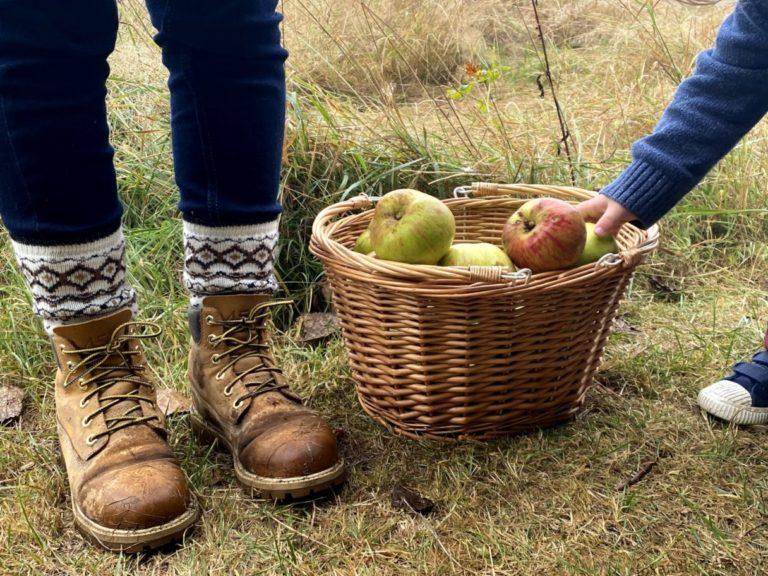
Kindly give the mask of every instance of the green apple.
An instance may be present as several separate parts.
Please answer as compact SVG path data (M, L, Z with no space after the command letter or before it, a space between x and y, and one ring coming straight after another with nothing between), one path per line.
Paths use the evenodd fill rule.
M457 243L452 246L444 257L440 260L439 265L444 266L499 266L514 270L515 269L513 264L505 252L498 247L488 243Z
M373 246L372 248L370 229L366 229L357 239L353 248L354 251L363 254L368 254L373 251Z
M434 197L412 189L400 189L388 193L378 201L370 227L372 247L378 258L412 264L436 264L450 249L455 233L455 221L453 215L446 205Z
M606 254L619 252L619 248L613 236L600 237L594 232L595 224L587 222L586 227L587 235L585 245L581 255L574 266L580 266L597 261Z

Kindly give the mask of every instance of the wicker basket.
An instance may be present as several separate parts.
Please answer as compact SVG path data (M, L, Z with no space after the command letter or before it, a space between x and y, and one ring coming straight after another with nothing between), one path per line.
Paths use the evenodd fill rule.
M617 239L622 252L572 270L531 275L527 270L511 273L500 268L416 266L376 259L350 250L371 220L375 199L362 196L332 205L321 212L314 223L310 250L325 264L362 408L377 421L406 436L435 438L468 437L487 439L549 426L568 420L578 411L597 367L619 303L637 265L658 245L658 228L643 231L625 224ZM594 193L574 188L532 185L502 185L482 183L456 190L456 198L445 201L456 217L456 242L479 241L499 244L504 221L528 198L548 196L576 202L592 197Z

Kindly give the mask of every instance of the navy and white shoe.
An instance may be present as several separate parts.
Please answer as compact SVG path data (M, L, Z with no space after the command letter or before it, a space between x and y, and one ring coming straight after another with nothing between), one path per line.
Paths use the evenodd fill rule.
M768 350L764 350L754 355L751 361L738 363L734 366L732 374L700 391L697 401L700 407L710 414L726 421L741 425L768 424ZM768 335L766 345L768 347Z

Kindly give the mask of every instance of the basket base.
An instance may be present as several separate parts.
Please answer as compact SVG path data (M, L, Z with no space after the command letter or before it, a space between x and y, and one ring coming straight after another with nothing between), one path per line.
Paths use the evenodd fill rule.
M366 414L393 434L414 440L455 441L467 440L474 441L488 441L528 434L542 429L555 428L566 425L572 422L580 411L583 404L556 416L550 416L538 419L532 419L526 418L524 422L511 422L507 425L501 424L489 425L487 431L480 428L473 429L469 427L462 431L460 426L454 426L454 431L445 426L440 428L425 425L420 429L412 425L405 425L400 421L386 418L366 405L363 399L358 396L360 404Z

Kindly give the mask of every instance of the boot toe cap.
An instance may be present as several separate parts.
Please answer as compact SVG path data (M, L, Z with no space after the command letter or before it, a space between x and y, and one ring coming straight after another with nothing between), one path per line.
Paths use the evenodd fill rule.
M269 429L252 440L240 450L239 459L244 468L254 474L269 478L291 478L307 476L332 468L339 460L336 442L332 432L322 420L318 418L311 421L289 421Z
M185 477L178 464L172 461L160 461L135 465L110 471L96 477L83 487L81 507L84 514L99 525L109 528L135 530L155 527L172 521L182 515L189 509L191 498Z

